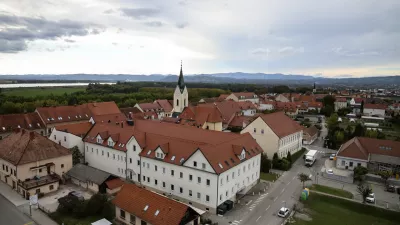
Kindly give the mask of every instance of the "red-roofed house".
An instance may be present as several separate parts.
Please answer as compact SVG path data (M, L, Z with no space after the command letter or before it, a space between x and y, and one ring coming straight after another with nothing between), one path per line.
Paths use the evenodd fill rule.
M235 93L231 93L228 97L227 95L226 100L232 100L236 102L240 102L249 101L255 104L258 104L259 102L259 97L253 92L239 92Z
M301 149L302 147L303 128L297 122L293 120L282 112L277 112L275 113L265 114L261 115L242 130L241 134L247 133L251 134L253 137L262 148L269 158L272 158L274 153L278 153L278 157L286 157L288 152L294 153Z
M82 139L91 128L93 124L89 122L83 122L79 123L69 124L55 126L52 131L51 135L49 137L50 140L56 143L61 145L66 148L70 149L76 146L77 146L81 153L83 154L84 148L84 144L82 140Z
M180 120L180 124L183 124L205 129L217 131L222 131L223 127L222 125L223 117L222 119L222 114L217 107L208 107L200 105L199 106L193 107L186 107L183 111L179 116Z
M335 107L335 111L336 113L339 109L346 108L347 108L347 99L342 97L338 97L338 99L337 97L334 103Z
M385 116L385 112L388 107L386 105L382 104L368 104L368 103L364 105L364 112L363 110L364 115L371 116L376 116L383 117Z
M355 137L342 145L339 150L337 154L336 167L342 169L354 170L354 168L360 165L368 168L371 172L386 171L390 171L394 173L392 174L400 173L400 142L389 140L384 140L371 138L361 137Z
M120 223L127 225L148 225L196 225L200 224L200 215L189 206L169 198L137 186L133 184L125 184L117 195L112 201L115 206L116 212L116 220Z
M242 115L247 116L254 116L256 114L256 110L257 108L255 104L249 101L244 101L240 102L237 102L241 110L242 114Z
M14 114L0 115L0 140L4 138L13 132L14 129L21 128L34 131L41 134L41 135L45 135L45 126L39 115L35 112L32 113L18 114Z
M282 111L287 115L291 117L295 117L298 113L298 109L296 103L294 102L276 102L275 109L278 111Z

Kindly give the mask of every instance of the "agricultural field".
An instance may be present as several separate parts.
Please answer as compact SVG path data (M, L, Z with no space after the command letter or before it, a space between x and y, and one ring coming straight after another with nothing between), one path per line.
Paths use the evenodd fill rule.
M2 93L8 96L30 97L45 96L51 95L52 94L56 96L66 94L64 93L70 94L75 92L84 91L86 90L86 86L78 86L76 87L44 87L24 88L16 88L2 89Z

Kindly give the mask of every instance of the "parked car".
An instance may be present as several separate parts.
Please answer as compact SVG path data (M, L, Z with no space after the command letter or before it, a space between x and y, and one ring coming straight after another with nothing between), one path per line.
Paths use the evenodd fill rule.
M278 215L278 216L284 218L288 216L290 212L291 211L287 208L283 207L279 210Z
M395 191L395 187L392 185L387 185L385 190L389 192L390 192L394 193Z
M332 169L328 169L330 170L327 170L327 174L334 174Z
M375 197L374 193L372 193L368 195L366 199L366 202L371 203L375 203Z
M85 200L82 194L76 191L72 191L68 193L68 196L76 198L81 201L84 201Z
M329 158L331 160L333 160L335 158L336 154L331 154Z

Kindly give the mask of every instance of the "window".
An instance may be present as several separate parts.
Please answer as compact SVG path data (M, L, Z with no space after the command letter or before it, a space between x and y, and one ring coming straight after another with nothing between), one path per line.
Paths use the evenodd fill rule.
M136 217L134 215L130 214L130 223L134 225L135 223L136 225Z
M221 187L223 184L223 179L221 177L220 182Z
M352 167L353 167L353 162L350 162L349 166Z
M167 187L166 186L165 182L163 182L163 188Z
M183 172L180 172L180 178L183 178Z
M261 134L264 134L264 129L261 129Z
M157 184L158 186L158 180L156 179L154 181L156 186Z
M98 154L98 149L96 149L96 154Z
M176 104L178 107L179 105L179 99L177 99Z
M206 201L209 202L210 200L210 199L209 195L206 195Z
M154 167L155 172L156 171L158 170L157 165L154 166Z
M64 168L64 164L61 164L61 168Z
M197 167L197 162L195 161L193 161L193 166L196 167Z
M109 159L109 152L107 152L107 156Z
M361 167L361 163L357 163L358 168L360 165Z
M163 173L164 175L166 171L165 167L164 166L162 169Z
M201 197L201 193L197 192L197 198L200 199Z
M174 170L171 170L171 176L174 176Z
M147 182L150 183L150 177L147 177Z
M120 211L120 217L124 219L125 219L125 211L121 210Z
M140 160L137 160L137 165L140 166Z
M66 136L64 136L64 140L66 143Z
M131 165L132 163L132 158L129 159L130 163Z
M115 161L115 154L113 154L113 158Z
M43 172L42 171L42 169L39 169L39 173ZM6 166L7 171L8 173L8 168Z
M53 190L54 188L53 184L52 186L51 184L49 187L49 190Z
M54 140L56 140L56 135L54 135Z
M253 132L256 133L256 128L254 128Z
M141 225L147 225L147 222L146 222L142 220L141 221Z
M174 191L174 186L175 185L171 184L171 190Z
M201 181L201 177L198 177L198 182L200 185Z
M220 196L220 200L222 201L222 193Z
M228 191L226 191L226 197L228 197Z
M136 151L136 147L137 146L133 145L133 151Z
M145 183L146 179L146 176L143 176L143 180Z
M183 193L183 189L184 188L180 187L180 193Z
M147 163L147 169L149 169L150 165L151 164Z
M189 195L191 198L192 194L192 190L189 190Z
M204 163L202 163L202 169L206 169L206 164Z
M192 175L189 175L189 181L192 181L192 177L193 179Z
M142 167L145 167L146 163L144 161L142 164Z
M208 178L206 181L207 186L210 186L210 180Z
M229 181L229 175L226 176L227 184Z
M234 179L235 175L234 171L233 173L232 171L232 179Z

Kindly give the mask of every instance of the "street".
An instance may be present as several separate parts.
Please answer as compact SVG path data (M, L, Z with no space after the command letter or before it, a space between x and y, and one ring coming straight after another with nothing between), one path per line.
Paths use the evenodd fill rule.
M33 225L35 224L29 217L24 214L16 207L12 204L5 198L1 195L0 196L0 224L3 225Z

